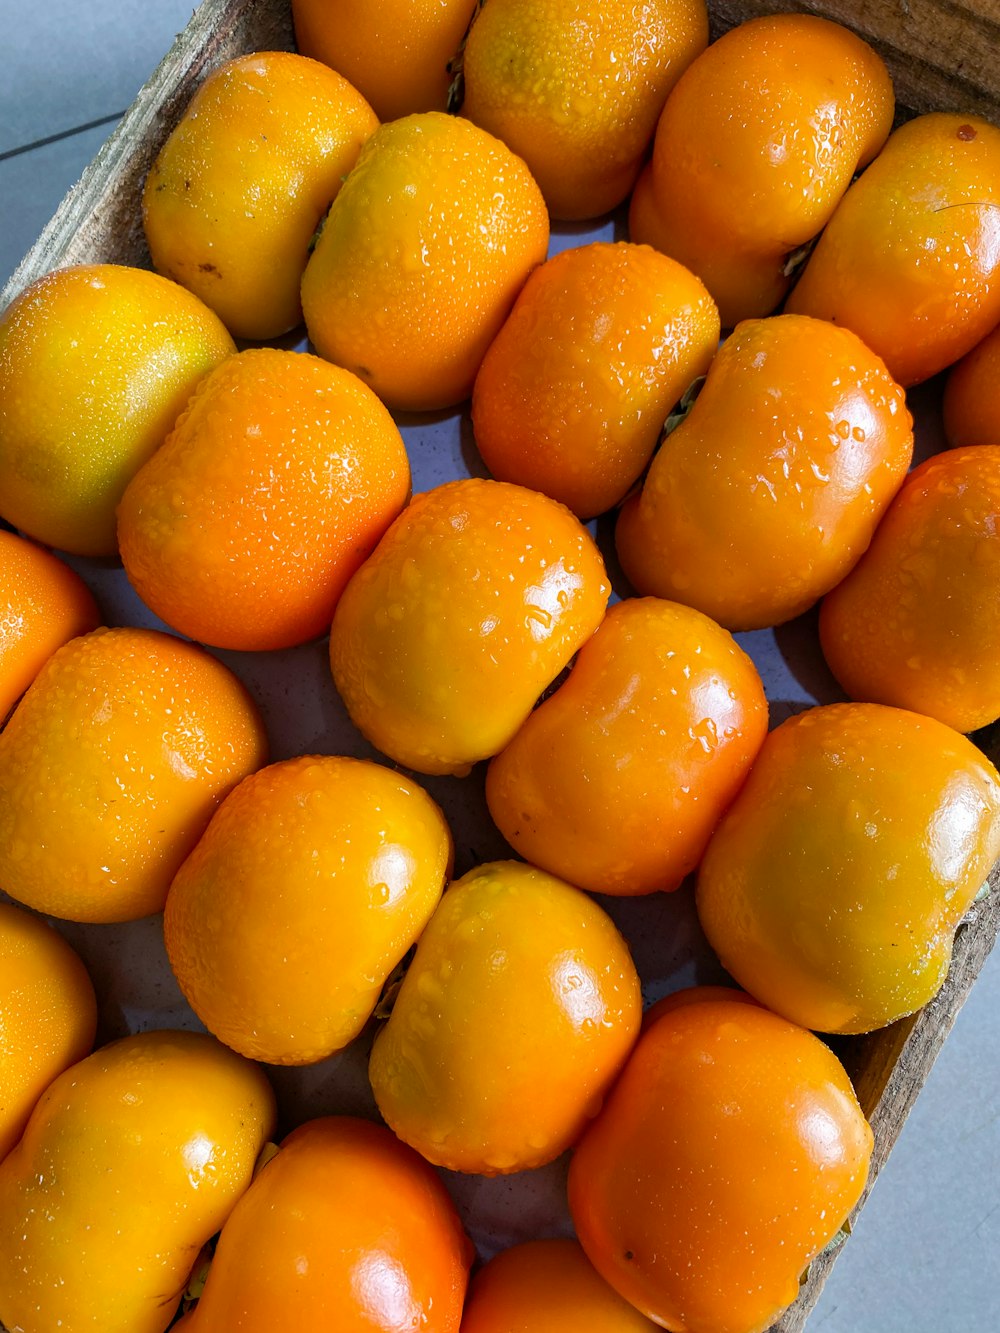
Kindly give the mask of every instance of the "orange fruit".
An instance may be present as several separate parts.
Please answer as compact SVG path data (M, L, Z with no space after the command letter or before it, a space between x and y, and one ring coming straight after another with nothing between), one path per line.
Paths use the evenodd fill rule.
M325 65L288 52L266 51L230 60L208 75L151 166L143 194L143 219L146 238L155 268L199 295L237 337L252 339L272 338L301 323L300 285L315 230L378 120L358 90Z
M447 484L415 497L350 583L339 604L331 630L330 651L334 679L354 723L368 740L396 761L423 774L466 773L474 762L497 753L511 740L541 694L600 624L609 593L602 557L588 533L564 507L538 493L504 483L469 478Z
M693 608L652 598L630 598L612 607L594 636L581 648L568 678L533 711L506 749L491 761L485 786L490 812L504 836L522 857L582 888L607 894L638 894L675 889L696 866L721 815L739 791L767 732L768 711L763 686L752 662L726 631Z
M797 314L743 321L720 348L693 407L655 456L639 493L629 496L619 512L615 541L624 572L637 591L692 605L730 630L748 630L779 624L798 616L845 577L867 547L878 522L902 482L913 453L913 431L904 393L880 360L848 329Z
M1000 245L996 226L1000 203L1000 128L983 119L954 113L935 113L916 117L896 130L867 171L851 186L833 214L790 297L786 309L835 322L852 330L883 360L891 373L904 387L923 381L957 361L987 336L1000 320Z
M627 1058L641 1025L641 986L627 945L606 913L583 892L546 873L517 861L480 865L450 886L422 935L387 1022L375 1039L368 1070L380 1113L396 1134L434 1164L465 1172L494 1176L540 1166L556 1158L578 1138Z
M826 1045L811 1033L736 995L731 999L700 997L666 1006L641 1037L603 1109L587 1129L571 1160L568 1184L569 1207L583 1248L598 1271L623 1297L665 1329L678 1333L762 1333L797 1295L802 1269L836 1234L863 1193L874 1140L844 1067Z
M946 385L943 404L945 432L950 446L1000 445L1000 392L996 389L1000 382L1000 325L951 369Z
M59 559L32 543L4 530L0 530L0 722L27 688L49 656L67 640L96 628L100 623L100 615L90 592L78 575Z
M490 0L476 16L465 47L463 65L465 92L462 114L500 138L524 158L540 186L553 218L590 219L611 210L625 198L635 181L668 94L685 69L708 43L708 16L704 0L650 0L638 6L629 0Z
M331 65L360 90L382 121L391 121L418 111L444 110L452 77L447 66L459 47L478 0L380 0L377 5L368 0L291 0L297 46L301 53Z
M467 1274L474 1252L441 1180L428 1164L381 1126L345 1115L308 1121L292 1132L257 1176L223 1228L202 1297L192 1313L176 1327L178 1333L269 1333L294 1327L308 1333L458 1333Z
M614 1291L594 1269L576 1240L553 1239L525 1242L503 1251L482 1268L471 1283L460 1333L656 1333L656 1326Z
M808 15L784 14L753 19L731 29L693 62L668 97L656 131L650 182L633 208L631 239L653 243L698 274L718 304L724 327L768 314L778 306L792 282L786 268L790 255L821 231L858 170L875 156L891 129L894 107L893 85L882 59L858 36L836 23Z
M43 543L81 555L113 555L116 550L115 509L130 478L164 440L201 377L236 349L219 318L187 290L154 273L122 266L94 265L57 270L31 285L0 317L0 471L5 479L0 497L0 517Z
M374 1008L386 978L420 934L438 902L451 864L451 836L440 810L418 784L374 763L350 758L313 756L284 761L248 777L229 795L173 881L166 904L164 924L167 953L180 986L196 1014L215 1035L244 1055L271 1064L307 1064L324 1058L356 1037Z
M309 335L320 355L355 372L393 408L428 411L451 405L469 396L481 361L532 268L544 260L550 236L544 200L526 166L497 139L463 119L431 111L384 125L370 138L332 206L302 281L302 303Z
M102 629L70 641L50 658L0 734L0 883L11 897L40 911L77 921L126 921L161 910L172 877L205 828L216 805L238 781L266 761L266 742L260 718L246 691L227 668L195 646L154 630Z
M494 477L539 490L560 501L585 520L610 508L622 498L651 458L668 412L695 378L705 373L718 345L719 313L701 282L678 264L648 247L600 243L561 252L533 272L482 363L473 392L472 415L477 446Z
M1000 718L1000 595L1000 530L1000 447L999 443L948 450L929 459L909 474L882 520L867 551L847 577L825 599L820 616L820 635L826 662L850 698L922 712L966 733Z
M12 905L0 901L0 1159L4 1158L17 1142L39 1097L58 1074L87 1055L93 1046L97 1015L93 986L81 960L65 940L45 922Z
M240 352L206 378L165 444L131 481L119 509L119 539L125 571L142 598L169 625L199 641L228 649L274 649L302 643L325 632L344 586L406 502L411 482L403 439L383 404L357 377L314 356L271 348Z

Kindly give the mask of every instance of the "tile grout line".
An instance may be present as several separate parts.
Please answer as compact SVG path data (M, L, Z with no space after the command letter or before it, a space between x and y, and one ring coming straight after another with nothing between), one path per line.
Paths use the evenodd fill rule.
M16 148L0 152L0 163L33 150L44 147L98 127L118 121L124 115L124 111L120 111L79 125L70 129L32 141Z

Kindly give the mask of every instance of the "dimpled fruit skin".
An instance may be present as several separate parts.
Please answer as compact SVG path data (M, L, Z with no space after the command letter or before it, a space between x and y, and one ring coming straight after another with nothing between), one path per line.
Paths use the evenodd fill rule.
M552 217L571 220L594 218L617 206L632 188L666 98L680 76L708 42L708 15L703 0L492 0L476 16L464 53L465 98L461 113L498 137L524 158L541 188Z
M12 905L0 902L0 1161L8 1154L20 1137L31 1112L43 1091L63 1069L85 1057L92 1048L96 1026L96 1002L93 987L83 963L67 942L45 922Z
M533 272L483 362L474 388L472 414L477 446L495 478L535 488L563 502L584 520L607 510L619 502L650 460L668 413L693 380L705 373L718 345L719 321L715 305L699 280L675 262L648 247L600 243L564 251Z
M445 109L451 77L447 64L457 52L478 0L380 0L376 5L370 0L291 0L298 51L322 61L343 74L364 95L382 121L390 121L417 112Z
M741 792L715 832L699 872L696 904L705 933L728 972L758 1000L795 1022L822 1032L859 1033L882 1027L919 1009L937 993L947 974L955 930L1000 853L1000 775L971 741L938 721L899 709L863 703L812 708L787 721L769 735Z
M462 1324L462 1333L656 1333L656 1326L625 1301L598 1274L574 1239L547 1239L517 1244L497 1255L478 1272L471 1285Z
M116 551L115 509L130 478L163 441L202 376L236 349L219 318L187 290L154 273L122 266L96 265L57 270L30 286L0 317L0 472L3 476L0 516L43 543L81 555L113 555Z
M726 631L692 608L652 598L631 598L612 607L595 635L581 648L568 679L530 715L509 746L490 763L486 789L490 812L504 836L522 857L582 888L598 893L635 894L674 889L695 868L722 813L738 792L767 731L768 710L763 686L752 662Z
M627 946L608 916L586 894L542 871L512 860L479 866L451 885L422 936L387 1023L375 1040L368 1072L379 1110L393 1131L435 1165L492 1176L540 1166L554 1159L575 1141L624 1063L638 1033L641 1016L640 983Z
M907 386L921 382L964 356L1000 321L1000 129L976 117L936 113L915 118L895 131L875 162L848 191L822 236L788 302L787 309L831 320L854 330L884 361L897 380Z
M142 598L165 622L190 637L215 646L246 650L276 649L305 642L325 632L344 586L406 502L411 483L403 439L383 404L354 376L311 355L275 349L256 349L239 353L205 379L165 444L131 481L119 510L119 538L125 571Z
M416 496L345 590L334 618L330 642L331 664L336 685L356 726L369 741L400 764L427 774L466 773L472 764L505 748L544 690L600 624L610 591L601 555L586 530L564 507L538 493L504 483L471 478L450 483Z
M0 723L24 692L50 655L69 639L94 629L100 624L100 614L87 587L75 572L49 552L5 530L0 530Z
M530 271L545 259L550 231L544 201L525 164L494 137L465 120L432 111L383 125L367 142L356 165L333 204L303 278L302 302L309 335L319 354L359 375L393 408L416 410L440 409L469 397L478 367Z
M803 612L846 575L869 543L877 523L901 483L912 456L913 431L904 393L877 358L848 330L800 315L742 322L719 351L694 406L654 458L640 494L625 501L615 530L618 554L627 577L638 591L693 605L732 631L781 624Z
M264 1072L203 1033L152 1030L114 1042L63 1073L44 1094L17 1149L0 1166L0 1320L13 1333L163 1333L172 1320L200 1247L219 1229L251 1180L254 1163L275 1125L274 1097Z
M177 1327L179 1333L265 1333L298 1328L313 1333L458 1333L468 1269L475 1254L442 1181L428 1164L381 1126L348 1116L332 1116L309 1121L293 1131L258 1175L224 1227L200 1302Z
M248 693L228 669L195 646L154 631L125 628L96 631L68 643L49 659L0 736L0 883L10 896L40 911L73 920L103 922L134 919L161 910L172 877L205 828L216 805L238 781L266 761L266 741L262 724Z
M356 1037L373 1010L387 976L420 934L440 898L451 862L451 836L440 810L418 784L370 761L314 755L279 763L248 777L227 798L172 883L165 910L164 929L169 960L188 1001L211 1032L244 1055L271 1064L307 1064L324 1058Z
M909 474L879 526L867 552L844 581L825 598L820 617L821 640L826 661L848 696L928 714L964 733L986 725L1000 717L1000 543L1000 444L951 449L931 458Z
M269 51L228 61L204 81L151 167L143 194L143 225L155 268L196 293L218 315L235 336L248 339L271 339L301 323L300 285L315 230L378 121L368 103L346 80L322 64L288 52Z
M779 304L792 280L782 271L790 254L821 231L858 169L875 156L891 130L894 106L892 83L882 60L864 41L836 23L810 16L785 14L751 20L727 32L690 66L667 101L656 132L650 183L653 199L644 196L633 212L631 238L656 244L700 276L718 303L724 327L767 314Z
M582 1138L569 1168L569 1206L581 1244L598 1271L630 1302L673 1333L764 1333L781 1310L797 1298L803 1268L837 1233L864 1190L874 1140L846 1071L832 1052L811 1033L733 994L733 999L699 995L666 1011L644 1032L604 1108Z

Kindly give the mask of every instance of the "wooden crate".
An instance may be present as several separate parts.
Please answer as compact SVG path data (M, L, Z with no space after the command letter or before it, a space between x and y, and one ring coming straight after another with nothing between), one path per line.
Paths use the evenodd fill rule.
M287 0L205 0L118 127L56 213L0 295L1 310L30 282L55 267L72 263L107 261L149 265L141 227L139 200L149 166L204 75L222 61L251 50L292 48L293 40ZM872 43L890 65L900 105L915 111L941 109L982 114L1000 125L1000 21L995 0L817 0L809 5L790 0L709 0L714 35L742 20L763 13L807 10L848 24ZM869 1191L1000 929L1000 873L995 870L990 882L995 891L974 906L959 930L949 979L938 997L920 1013L872 1035L835 1041L876 1135ZM771 1333L794 1333L802 1328L836 1257L835 1251L814 1260L797 1302L774 1327ZM994 762L1000 762L999 724L975 737Z

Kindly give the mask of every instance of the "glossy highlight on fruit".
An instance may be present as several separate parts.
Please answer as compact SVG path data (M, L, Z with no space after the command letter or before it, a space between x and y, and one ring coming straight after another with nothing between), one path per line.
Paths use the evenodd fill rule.
M882 1027L919 1009L937 993L947 976L955 930L1000 854L1000 774L967 738L932 718L876 704L856 703L812 708L786 721L768 736L743 789L717 829L698 873L697 908L704 931L726 968L740 985L776 1012L817 1031L856 1034Z
M536 489L564 503L583 520L604 512L620 501L648 463L670 410L694 380L705 373L719 343L719 314L700 281L681 266L652 249L623 243L597 243L561 252L533 272L482 363L473 391L472 416L477 447L494 477Z
M464 119L430 111L384 125L370 138L333 204L302 280L302 303L310 338L321 356L356 373L392 408L419 411L441 409L469 397L480 363L531 270L545 258L549 237L548 217L543 199L525 164L501 142Z
M935 112L907 122L894 133L876 160L845 195L811 256L788 302L787 310L834 321L856 332L883 360L895 378L906 387L924 380L963 357L1000 322L1000 129L981 118Z
M569 1206L583 1249L602 1276L638 1309L672 1333L762 1333L798 1295L800 1275L808 1263L835 1236L865 1188L873 1138L845 1070L830 1050L811 1033L752 1003L699 997L692 1003L674 1003L641 1037L607 1103L574 1152L569 1175Z
M427 1163L382 1127L347 1115L308 1121L290 1134L253 1182L224 1226L200 1302L178 1326L178 1333L270 1333L283 1328L360 1333L458 1333L468 1269L474 1252L441 1180Z
M738 792L766 734L768 711L762 683L752 662L726 631L692 608L652 598L632 599L612 606L597 633L581 648L568 679L530 715L509 746L490 763L486 788L490 812L502 833L521 856L580 887L599 893L632 894L674 889L696 866L721 815Z
M655 245L698 274L718 304L724 328L772 312L792 284L787 265L791 255L821 231L857 171L875 156L891 129L894 107L893 87L883 61L861 38L838 24L811 15L785 14L752 19L729 30L692 63L667 100L656 131L651 174L632 210L630 239Z
M189 1003L211 1032L242 1054L269 1064L308 1064L322 1059L353 1041L373 1011L385 980L420 934L439 901L451 863L452 839L440 810L418 784L369 761L329 756L305 756L270 766L247 778L228 796L172 882L165 909L164 932L170 964Z
M42 912L76 921L111 922L135 919L161 910L173 875L203 832L217 804L235 784L266 761L266 738L261 720L245 688L228 669L196 646L155 631L123 628L98 630L69 642L48 660L0 736L0 883L11 897Z
M649 0L641 5L625 0L491 0L476 15L465 46L463 115L501 139L529 165L553 218L575 220L594 218L613 209L625 198L635 180L667 95L708 41L708 17L704 0Z
M655 1326L613 1290L598 1274L574 1239L549 1239L521 1243L499 1253L478 1272L471 1284L460 1333L655 1333Z
M151 1030L113 1042L63 1073L42 1097L17 1148L0 1166L0 1319L7 1329L36 1333L163 1333L170 1324L200 1248L218 1230L250 1182L255 1161L274 1126L274 1096L263 1072L202 1033Z
M908 709L934 717L959 731L969 732L1000 718L1000 530L1000 448L999 444L948 450L925 461L910 473L877 529L872 544L846 579L825 598L820 617L820 635L826 661L849 697Z
M14 1148L38 1099L58 1074L90 1053L94 1039L97 1015L94 989L84 964L68 943L44 921L8 903L0 902L0 1161Z
M274 338L301 323L300 285L314 232L379 120L361 94L344 78L321 63L284 51L263 51L227 61L207 76L156 158L147 177L143 197L143 226L155 268L194 292L217 313L234 336L249 339Z
M912 422L903 393L882 364L849 330L801 316L780 316L743 322L719 350L693 408L656 454L640 493L627 500L619 515L615 541L624 571L638 592L691 604L732 631L780 624L802 613L846 575L868 545L878 521L902 481L913 452Z
M236 350L219 318L191 293L160 275L120 265L100 264L58 269L35 282L0 315L0 472L4 480L0 500L0 516L40 542L78 555L101 556L116 553L115 509L129 480L164 440L202 376Z
M100 613L86 584L71 568L48 551L14 534L0 529L0 724L52 653L70 639L95 629L100 623Z
M241 650L270 650L304 643L326 632L342 590L405 504L410 492L409 464L400 432L382 403L357 377L312 355L264 347L239 353L205 378L164 445L130 482L119 508L119 541L126 574L144 601L170 626L202 643Z
M585 529L564 507L538 493L504 483L470 478L445 484L415 497L347 587L335 614L330 641L331 664L336 685L356 726L369 741L394 760L423 774L466 773L473 763L497 753L511 740L538 698L600 624L610 591L600 553Z
M459 1171L496 1175L539 1166L554 1159L575 1141L625 1061L639 1029L641 1005L639 982L627 945L603 910L583 893L555 877L518 862L496 862L473 869L450 887L421 937L386 1024L375 1040L368 1072L380 1112L394 1132L432 1162Z

